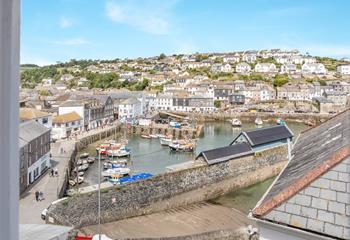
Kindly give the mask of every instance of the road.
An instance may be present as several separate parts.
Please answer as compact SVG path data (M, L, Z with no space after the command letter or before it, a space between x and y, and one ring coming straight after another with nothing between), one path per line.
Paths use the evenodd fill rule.
M20 202L20 223L23 224L41 224L45 222L41 218L41 214L42 210L48 207L52 201L57 200L57 196L58 188L62 183L64 179L64 172L74 148L75 144L75 139L71 139L67 140L61 140L51 144L51 152L52 156L51 161L51 165L58 170L58 177L50 177L48 172L42 176L21 195ZM114 127L110 126L96 129L81 134L76 138L80 139L87 136L101 132ZM44 200L36 202L34 193L37 191L40 191L44 193ZM65 152L61 155L61 148L63 148Z
M41 214L42 210L49 206L49 204L57 199L57 193L59 182L63 180L63 174L66 166L70 158L71 153L74 147L74 140L68 140L70 141L64 140L66 141L57 142L52 144L51 147L52 160L51 163L53 167L58 169L58 177L50 177L48 172L39 179L22 194L20 201L20 224L26 224L30 223L35 224L41 224L45 222L41 218ZM40 191L44 193L44 200L36 202L34 193L37 191ZM61 155L61 148L65 149L65 153Z

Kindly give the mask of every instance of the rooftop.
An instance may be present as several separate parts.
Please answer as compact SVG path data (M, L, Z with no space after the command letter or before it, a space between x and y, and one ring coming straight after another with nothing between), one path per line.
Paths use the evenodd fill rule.
M284 225L309 231L316 232L317 234L345 239L350 239L350 214L349 210L350 196L350 109L316 127L306 131L301 135L296 143L292 153L293 157L257 206L253 211L254 217Z
M242 134L245 136L252 147L263 144L277 141L293 137L293 134L289 128L285 125L278 125L276 126L263 128L246 131L244 131L235 138L231 145L236 141L238 137Z
M79 114L74 111L69 113L56 116L53 120L54 123L65 123L70 122L77 121L82 119Z
M19 115L21 120L29 120L36 119L44 117L50 116L50 114L46 112L40 111L36 109L32 108L20 108Z
M245 143L238 143L240 144L236 144L218 148L205 151L203 151L198 155L196 159L200 157L203 157L208 164L209 165L210 165L234 159L240 157L250 155L254 153L251 148L249 144Z

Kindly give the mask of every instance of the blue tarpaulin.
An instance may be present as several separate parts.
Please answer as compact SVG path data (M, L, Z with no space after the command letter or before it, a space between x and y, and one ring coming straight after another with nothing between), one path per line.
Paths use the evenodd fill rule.
M153 176L152 174L148 173L141 173L139 174L138 174L130 176L124 177L119 179L120 184L129 183L127 182L132 182L148 178Z

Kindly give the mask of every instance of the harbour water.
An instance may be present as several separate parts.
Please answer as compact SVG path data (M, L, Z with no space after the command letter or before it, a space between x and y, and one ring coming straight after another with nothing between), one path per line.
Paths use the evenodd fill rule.
M145 139L135 135L128 136L128 146L131 150L132 153L127 166L131 169L131 174L135 174L143 172L147 172L153 174L158 174L166 171L166 167L172 165L192 160L202 151L229 145L236 136L243 130L253 129L257 127L254 123L248 124L243 124L242 128L233 128L229 122L207 122L204 127L204 135L197 140L197 147L194 153L175 153L170 151L169 147L160 145L159 139ZM91 165L85 176L85 182L80 186L85 186L97 183L98 178L97 163ZM295 138L302 130L306 129L306 125L299 123L288 123L288 127L293 131ZM95 147L101 143L96 143L91 145L84 151L88 151L91 154L96 154ZM273 123L264 123L264 127L271 125Z

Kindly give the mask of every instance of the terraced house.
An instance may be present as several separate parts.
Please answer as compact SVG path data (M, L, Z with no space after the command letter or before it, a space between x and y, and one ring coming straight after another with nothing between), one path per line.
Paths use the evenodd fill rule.
M37 122L34 120L29 120L31 121L26 121L20 124L19 129L19 146L20 152L19 156L20 168L20 180L19 178L20 186L20 193L23 193L27 188L27 187L40 177L50 166L50 129Z

